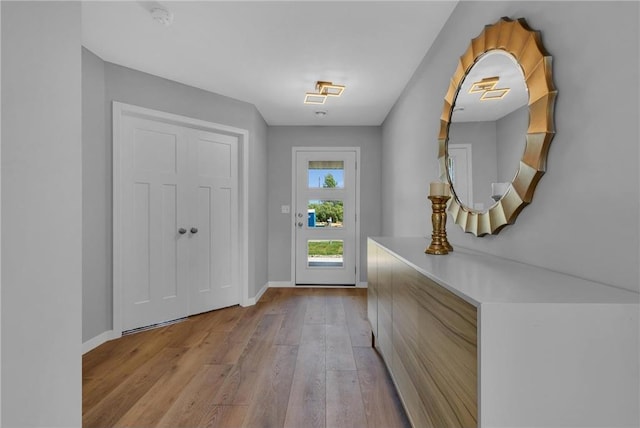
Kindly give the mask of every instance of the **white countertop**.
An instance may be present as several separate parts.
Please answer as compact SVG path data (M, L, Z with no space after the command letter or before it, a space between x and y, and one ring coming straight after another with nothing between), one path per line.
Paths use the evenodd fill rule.
M493 303L533 303L638 304L640 300L640 293L625 290L587 280L459 247L454 247L454 251L446 255L430 255L423 253L431 241L421 237L376 237L369 238L429 278L476 306Z

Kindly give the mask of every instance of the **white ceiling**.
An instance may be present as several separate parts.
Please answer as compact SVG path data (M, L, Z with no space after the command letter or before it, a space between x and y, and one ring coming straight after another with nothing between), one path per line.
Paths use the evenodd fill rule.
M442 1L255 1L175 1L171 2L91 1L82 3L82 44L104 60L254 104L269 125L380 125L399 96L451 13L457 1ZM323 106L303 105L304 93L313 92L319 79L347 86L341 98L329 98ZM161 4L174 14L173 25L164 26L152 20L149 10ZM318 110L327 110L327 115L321 119L313 113Z

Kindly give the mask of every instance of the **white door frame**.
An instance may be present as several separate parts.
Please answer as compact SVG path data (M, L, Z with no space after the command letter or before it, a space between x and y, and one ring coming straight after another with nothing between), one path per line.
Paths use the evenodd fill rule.
M466 151L467 157L467 179L468 199L466 202L473 206L473 199L474 195L473 188L472 150L472 145L467 143L462 143L458 144L449 144L447 148L462 150Z
M249 249L248 240L249 221L248 210L248 193L249 175L248 156L249 132L243 129L187 117L114 101L113 106L113 176L112 181L113 191L113 338L121 337L122 327L123 265L122 261L123 251L122 246L123 240L122 233L123 215L122 211L121 170L120 162L124 140L121 130L124 116L133 116L211 132L221 133L237 137L240 145L240 160L242 173L240 179L241 196L238 201L241 218L239 222L239 231L240 241L238 258L239 262L240 296L240 304L248 307L251 303L248 288Z
M296 192L297 173L296 168L296 156L298 152L306 151L329 152L353 151L356 155L356 169L355 210L356 216L355 235L355 262L356 266L355 275L355 286L357 287L360 283L360 147L319 147L313 146L309 147L301 146L294 146L292 149L292 194L291 199L292 203L291 216L291 286L296 286L296 220L295 216L297 199Z

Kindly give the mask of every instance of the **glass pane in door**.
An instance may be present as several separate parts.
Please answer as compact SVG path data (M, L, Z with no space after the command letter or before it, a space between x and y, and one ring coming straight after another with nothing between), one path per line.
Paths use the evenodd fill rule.
M342 189L344 188L344 161L320 161L314 160L308 162L308 189L314 189L325 188L329 189L333 188Z
M342 200L308 200L308 219L307 226L310 228L343 228L344 209L344 205Z
M343 256L343 250L344 240L307 240L307 263L308 267L314 267L321 268L325 267L338 268L343 267L344 263Z

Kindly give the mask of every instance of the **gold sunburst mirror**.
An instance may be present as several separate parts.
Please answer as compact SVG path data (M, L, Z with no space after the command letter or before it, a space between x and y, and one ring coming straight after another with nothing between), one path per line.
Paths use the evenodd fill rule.
M515 20L501 18L497 23L486 26L480 35L472 40L466 52L461 56L445 97L439 136L439 158L441 178L450 181L453 196L448 208L453 220L466 232L479 236L498 233L505 226L513 223L523 208L532 201L535 188L545 170L548 150L554 134L554 108L557 91L553 85L551 57L542 44L540 33L531 29L523 18Z

